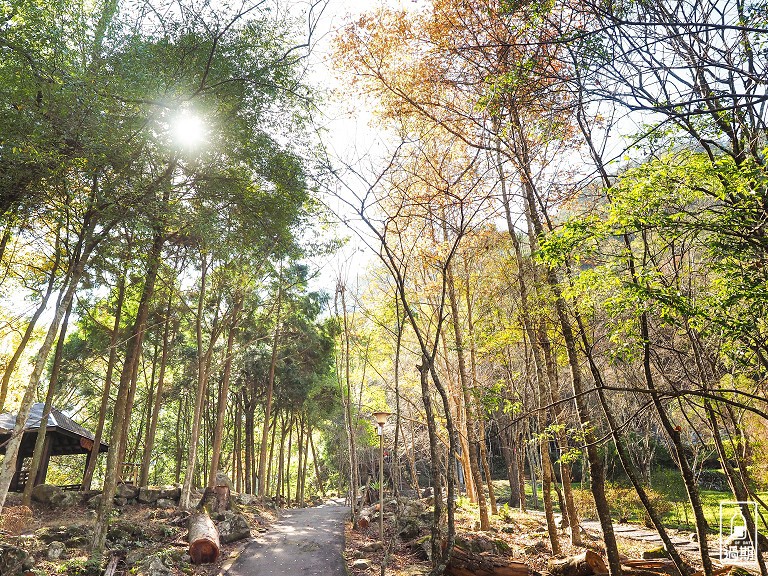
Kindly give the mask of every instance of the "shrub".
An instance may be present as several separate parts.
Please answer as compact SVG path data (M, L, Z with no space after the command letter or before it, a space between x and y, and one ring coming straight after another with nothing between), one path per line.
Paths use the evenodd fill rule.
M57 567L57 573L64 576L99 576L101 573L100 563L94 560L81 557L67 560Z
M579 518L584 519L597 519L597 514L592 494L589 490L573 488L574 504Z

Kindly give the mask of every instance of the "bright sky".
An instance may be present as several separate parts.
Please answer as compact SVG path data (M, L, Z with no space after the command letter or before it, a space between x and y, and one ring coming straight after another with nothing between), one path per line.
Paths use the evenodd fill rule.
M317 28L316 44L310 57L309 83L331 92L316 120L324 130L323 141L332 156L348 160L374 153L380 143L380 132L372 130L369 125L371 114L356 102L343 98L333 92L339 86L338 73L333 70L332 55L332 43L341 28L364 13L375 10L383 6L411 10L416 10L423 6L422 0L329 0ZM323 289L332 296L340 276L352 291L361 280L366 267L375 257L346 226L341 225L336 229L339 235L349 238L349 242L339 253L311 261L312 266L320 271L311 289ZM341 202L336 202L330 207L343 215L347 212ZM346 219L352 220L351 213ZM297 9L303 4L298 2Z

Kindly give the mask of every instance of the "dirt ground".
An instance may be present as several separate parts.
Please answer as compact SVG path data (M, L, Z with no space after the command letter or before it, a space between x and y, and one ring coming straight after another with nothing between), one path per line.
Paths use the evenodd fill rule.
M89 572L89 548L96 512L83 504L61 509L54 509L47 505L33 503L30 514L16 514L20 510L20 495L10 494L3 515L3 529L0 533L0 541L26 549L34 558L34 566L27 574L36 575L86 576ZM146 558L159 554L168 559L167 563L174 575L211 576L219 574L224 566L236 556L246 541L242 540L222 545L218 563L196 566L189 563L185 556L188 546L186 539L186 520L189 514L176 508L164 509L138 504L115 509L108 536L106 558L119 557L117 575L126 573ZM255 506L241 506L240 511L248 520L252 534L266 531L275 518L274 510ZM46 556L48 547L53 540L64 542L66 547L61 557L55 560L48 560ZM15 516L13 523L6 519Z
M483 533L476 532L477 518L473 510L459 508L456 515L457 535L466 539L481 538L495 543L495 549L502 551L499 555L524 562L535 572L546 573L548 563L552 555L544 517L537 514L528 514L505 509L500 516L491 516L491 530ZM431 565L424 552L414 547L413 540L405 541L399 537L391 515L385 514L385 539L386 549L378 549L379 533L378 521L373 521L366 528L354 527L348 522L346 527L347 545L345 552L349 573L356 576L364 574L380 574L382 564L386 564L386 575L415 576L428 573ZM600 532L589 530L582 533L584 547L573 547L566 532L561 530L559 540L561 551L559 558L579 554L587 547L602 554L603 546ZM644 551L656 546L617 535L619 550L624 559L640 559ZM700 569L700 559L694 554L681 553L684 559L694 570ZM370 560L371 567L367 569L354 567L354 562L362 558ZM419 533L422 539L430 533L426 527Z

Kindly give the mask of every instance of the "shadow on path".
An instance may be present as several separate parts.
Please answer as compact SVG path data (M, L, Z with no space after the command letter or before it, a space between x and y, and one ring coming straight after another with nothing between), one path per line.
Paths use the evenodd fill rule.
M350 509L333 499L320 506L300 509L291 509L281 512L281 519L272 526L269 531L250 542L225 574L229 576L346 576L346 564L342 555L344 548L344 524Z

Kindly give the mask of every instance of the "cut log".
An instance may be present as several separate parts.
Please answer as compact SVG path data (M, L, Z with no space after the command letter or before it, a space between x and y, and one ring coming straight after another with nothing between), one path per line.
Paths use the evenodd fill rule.
M359 514L357 525L358 529L365 529L372 523L373 519L377 517L378 513L378 504L374 506L366 506L361 508Z
M454 545L450 559L444 573L448 576L531 576L535 574L524 562L516 561L488 553L480 553L474 554Z
M594 574L602 574L608 572L605 562L599 554L591 550L587 550L579 555L569 557L561 560L554 559L550 559L548 569L550 576L590 576Z
M204 513L190 515L188 527L189 554L193 564L204 564L216 562L220 552L220 543L218 530L208 515Z

